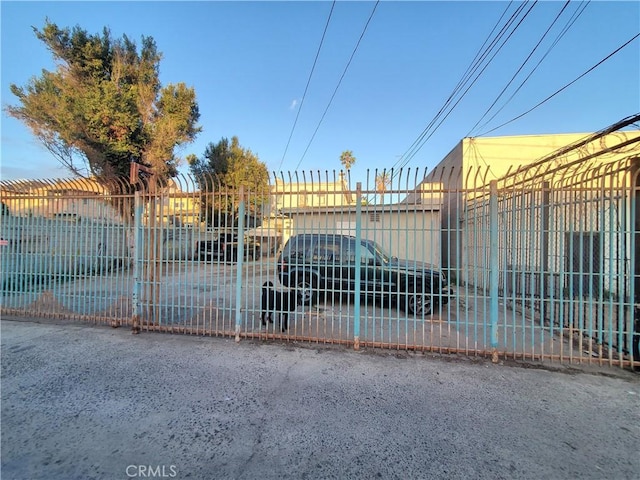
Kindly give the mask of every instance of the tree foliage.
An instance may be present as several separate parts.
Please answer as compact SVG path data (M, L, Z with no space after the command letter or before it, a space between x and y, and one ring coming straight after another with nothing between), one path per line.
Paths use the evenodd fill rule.
M356 157L354 156L352 151L348 150L344 151L343 151L340 157L340 161L341 163L347 171L349 171L356 161Z
M252 151L241 146L238 137L234 136L230 141L224 137L217 143L209 143L201 159L192 154L187 158L191 172L202 192L202 204L207 223L217 225L222 217L227 218L237 213L237 199L235 194L239 191L241 186L245 188L248 214L261 215L263 206L268 200L269 176L267 167Z
M56 158L74 174L82 176L92 176L102 182L128 178L130 163L135 162L151 167L160 179L175 175L178 160L174 152L176 147L193 141L201 129L197 125L199 112L194 89L181 83L162 86L159 77L159 65L162 57L152 37L142 37L140 52L135 43L125 35L115 40L106 27L101 34L93 35L77 26L72 29L61 28L47 20L42 31L34 28L35 36L47 46L57 64L55 72L43 70L39 77L33 77L26 86L11 85L11 91L18 98L19 104L5 108L8 114L22 121Z

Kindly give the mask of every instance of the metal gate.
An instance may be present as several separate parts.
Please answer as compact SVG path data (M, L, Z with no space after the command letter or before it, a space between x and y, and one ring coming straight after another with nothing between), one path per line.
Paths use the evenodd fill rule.
M2 219L0 251L2 263L2 315L58 317L130 327L135 331L157 331L219 336L340 344L355 348L371 347L550 361L598 363L625 367L634 365L633 351L637 346L637 240L638 174L636 155L611 163L585 162L564 168L549 164L488 181L487 170L446 172L406 171L370 172L359 182L352 182L348 172L312 172L274 176L265 191L231 190L211 179L206 190L198 189L194 179L182 176L162 185L142 182L133 195L117 185L105 186L86 180L47 180L35 182L2 182ZM286 292L279 255L288 240L302 234L314 236L333 235L354 239L353 257L315 252L306 261L333 263L307 287L317 290L311 305L295 305L284 332L276 314L273 323L262 324L262 288L269 281L277 292ZM446 285L430 287L431 311L411 311L417 291L396 278L424 278L425 270L446 279ZM389 283L388 296L371 294ZM375 182L381 172L392 182ZM369 246L375 251L373 260L367 260ZM386 271L380 257L390 260Z

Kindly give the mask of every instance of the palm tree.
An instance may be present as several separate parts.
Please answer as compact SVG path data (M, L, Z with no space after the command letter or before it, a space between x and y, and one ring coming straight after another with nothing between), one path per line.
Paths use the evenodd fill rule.
M349 150L343 151L340 157L340 161L341 163L348 172L354 163L355 165L356 159L354 155L353 157L353 152Z
M391 183L391 176L385 169L384 171L376 175L375 179L376 183L376 189L379 194L381 199L380 203L383 203L384 193L387 189Z

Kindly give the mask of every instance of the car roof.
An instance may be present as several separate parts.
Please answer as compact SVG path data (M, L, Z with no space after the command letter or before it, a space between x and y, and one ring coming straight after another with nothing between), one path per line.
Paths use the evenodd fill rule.
M344 238L355 239L355 237L353 236L341 234L335 234L313 233L304 233L302 234L297 234L291 237L290 236L290 240L296 238L302 238L306 237L311 238Z

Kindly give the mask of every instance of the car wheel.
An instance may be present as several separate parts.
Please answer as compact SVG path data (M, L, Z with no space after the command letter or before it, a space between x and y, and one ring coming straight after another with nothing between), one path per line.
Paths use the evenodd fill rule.
M315 279L305 277L297 279L294 287L297 292L298 302L299 305L309 306L315 304L317 300L317 283Z
M407 301L407 311L411 314L417 316L425 316L431 314L433 307L433 299L431 294L426 294L419 293L410 295Z

